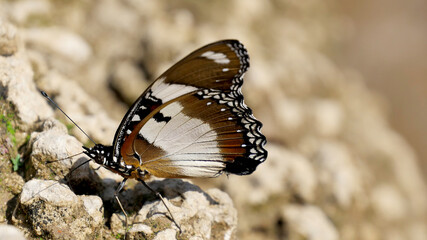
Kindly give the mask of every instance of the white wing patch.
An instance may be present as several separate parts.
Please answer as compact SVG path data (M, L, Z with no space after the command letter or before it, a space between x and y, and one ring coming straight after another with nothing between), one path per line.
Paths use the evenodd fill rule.
M164 131L164 127L168 124L164 121L158 122L153 118L150 118L144 125L141 129L140 128L139 134L151 144L154 144L155 140L158 138L160 133ZM169 116L173 118L176 115L180 113L183 108L184 107L180 104L175 102L160 111L164 116Z
M184 175L192 177L215 177L224 167L223 158L216 141L217 137L216 132L212 130L209 124L199 119L190 117L181 112L183 106L178 102L174 102L169 105L160 111L164 116L171 116L170 122L157 122L151 118L141 129L139 133L150 143L166 152L161 158L170 160L171 165L180 169ZM160 160L162 159L151 159L145 163Z
M166 77L162 77L155 81L151 88L153 92L152 93L153 96L159 99L161 99L163 103L165 103L169 101L178 97L194 91L198 90L198 88L191 86L179 84L171 84L165 83L165 81Z
M214 61L215 63L222 64L228 64L230 63L230 59L228 59L226 55L222 53L216 53L212 51L208 51L204 53L201 56Z

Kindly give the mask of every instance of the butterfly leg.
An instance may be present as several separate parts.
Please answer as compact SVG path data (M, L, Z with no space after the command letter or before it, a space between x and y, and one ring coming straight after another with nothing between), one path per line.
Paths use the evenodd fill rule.
M166 208L170 215L172 219L172 220L178 228L180 233L182 233L181 227L180 226L176 221L170 210L166 204L161 194L158 192L154 190L150 187L149 186L146 182L140 179L138 179L144 186L152 192L161 200L163 204Z
M121 209L124 214L125 218L125 228L126 234L127 236L128 226L128 218L127 214L122 205L118 197L119 192L122 190L127 180L127 178L124 178L122 182L119 185L114 194L114 196L119 205Z

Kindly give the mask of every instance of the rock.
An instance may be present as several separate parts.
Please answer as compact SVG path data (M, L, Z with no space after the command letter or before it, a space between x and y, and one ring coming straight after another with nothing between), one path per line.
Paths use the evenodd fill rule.
M35 176L39 178L55 178L59 180L64 175L75 192L96 194L102 197L108 208L108 212L119 212L112 215L110 226L114 233L124 235L123 217L114 197L118 182L122 180L120 176L102 168L93 171L90 164L86 164L70 174L70 170L88 160L86 156L74 157L54 164L58 165L45 164L47 160L55 160L65 158L81 151L81 144L73 137L67 135L65 126L56 120L49 119L40 124L40 132L33 132L29 142L32 147L31 158L31 168L35 173L28 176ZM31 180L25 184L21 197L21 204L25 205L25 218L32 222L32 228L38 236L51 236L63 238L71 238L77 230L82 231L88 236L92 236L93 230L83 229L82 221L77 222L69 232L64 233L62 228L63 224L75 224L68 222L72 217L76 217L75 208L85 208L84 214L91 217L90 222L83 223L93 229L99 229L103 222L102 210L104 205L99 197L89 196L77 196L66 186L55 181ZM187 236L198 236L202 239L208 239L227 236L234 236L237 222L237 215L230 198L223 192L213 189L206 192L188 182L180 180L170 180L166 181L155 181L149 183L152 188L163 193L166 202ZM143 186L139 184L133 189L128 189L122 192L119 197L126 211L133 211L128 206L142 206L135 218L135 228L130 229L130 234L135 237L140 236L169 236L172 231L176 233L177 229L170 220L162 202ZM51 205L64 207L56 211L66 216L56 222L57 228L50 228L40 222L43 218L51 220L56 213L50 213ZM47 213L42 216L33 216L31 210L35 208L46 209ZM154 201L149 203L145 201L154 197ZM59 230L64 235L55 235ZM87 217L83 216L83 221L88 221ZM95 163L93 167L100 167ZM37 197L41 199L34 200Z
M129 231L131 234L134 233L143 233L145 236L153 234L153 231L152 231L150 226L143 224L134 223ZM117 217L117 214L114 214L112 218ZM114 221L114 222L118 222L116 221ZM121 222L123 221L122 219ZM113 219L112 221L113 223Z
M29 142L32 150L30 160L31 158L31 166L28 170L28 176L40 178L49 178L53 173L57 179L63 177L68 173L70 168L80 159L78 156L74 157L69 157L83 151L81 149L82 144L73 137L67 134L67 130L65 126L57 120L53 119L48 119L41 124L41 132L32 132ZM54 161L54 163L49 164L47 161ZM80 161L87 159L88 158L82 159Z
M319 181L322 186L323 193L329 195L334 198L339 206L345 207L349 207L353 200L356 200L362 202L362 198L358 198L358 197L362 191L362 180L360 179L360 175L356 167L353 163L354 161L349 151L346 146L336 142L332 142L324 141L319 147L313 158L314 165L317 170L319 178Z
M55 98L54 99L56 102L85 132L99 143L107 144L111 144L113 138L116 130L119 123L109 117L105 111L99 103L85 92L77 83L55 71L51 71L39 80L39 87ZM88 137L81 132L80 130L67 120L66 120L73 133L80 141L85 142L89 141ZM61 112L61 118L65 118L64 117Z
M128 61L123 61L118 63L112 74L111 83L113 89L118 92L127 104L130 105L142 94L143 89L146 89L149 85L147 80L144 76L142 71L135 66L132 62Z
M23 24L28 21L31 21L30 17L38 16L42 16L49 13L52 9L52 7L49 1L43 0L23 0L25 1L20 1L12 2L9 7L8 12L11 16L15 23L16 22Z
M18 240L24 240L26 239L23 233L17 228L11 225L1 224L0 227L0 240L11 240L9 239Z
M306 115L304 111L303 106L300 102L290 99L286 96L282 96L282 97L278 99L277 98L273 101L279 101L278 103L273 105L274 111L273 109L275 120L278 124L277 127L279 127L281 131L279 132L286 132L288 136L285 137L291 139L304 127L305 118L306 120ZM272 134L278 134L278 131Z
M206 239L230 239L234 237L237 224L237 213L230 198L223 192L217 189L210 189L205 192L196 186L187 181L179 180L165 180L161 181L155 181L147 183L155 190L162 193L167 206L182 229L181 235L176 225L172 222L166 209L163 203L157 198L153 201L146 201L133 220L132 227L129 231L132 237L141 236L154 236L159 239L174 239L169 237L185 238ZM143 185L136 185L135 191L142 191L131 198L126 192L122 193L127 197L121 197L122 201L128 203L138 201L138 195L142 193L149 198L153 197L152 193L148 191ZM114 214L111 223L113 232L117 232L124 234L123 228L124 224L123 215Z
M12 25L8 23L1 20L0 21L0 56L9 56L15 54L18 48L18 44L19 44L17 37L17 29Z
M318 185L318 181L315 170L309 160L305 158L301 155L295 152L290 151L280 145L270 144L266 146L269 153L268 160L256 170L256 174L243 178L234 176L230 176L228 181L224 181L224 184L227 184L227 190L236 201L250 205L268 204L268 199L273 196L284 194L288 196L293 194L304 201L310 202L314 200L315 194L315 190Z
M408 214L404 204L405 200L402 195L402 194L397 191L394 187L387 185L379 186L373 189L371 198L373 209L380 218L386 221L398 221L404 218Z
M12 51L7 50L7 52L15 54L8 56L0 56L0 97L14 105L18 118L24 123L21 127L24 129L38 120L44 118L53 116L53 113L51 109L37 90L33 81L33 73L30 65L24 51L22 44L17 43L16 45L17 49ZM10 25L2 21L0 24L0 29L4 32L1 37L0 42L11 38L13 39L16 33ZM7 48L14 48L15 45L11 39L11 46L7 47L8 42L5 43Z
M168 229L161 231L152 239L155 240L161 240L172 239L170 240L176 239L176 231L171 229Z
M292 239L301 238L311 240L335 240L339 239L339 235L337 230L320 208L313 206L304 206L290 205L285 207L282 211L283 216L285 225L291 225L286 229L291 229L291 232L288 233L289 238Z
M22 176L19 175L15 172L12 173L8 175L10 176L6 177L8 178L2 179L2 185L9 190L15 195L17 195L21 192L25 182Z
M37 236L43 236L56 239L93 239L100 233L103 225L102 216L103 216L102 201L96 196L77 196L65 185L55 181L47 180L31 180L25 184L19 201L25 214L25 218L32 227L33 233Z
M75 138L67 134L66 127L58 121L53 119L46 119L40 126L40 132L32 132L29 143L31 147L30 164L27 168L27 178L36 178L61 180L66 180L72 187L75 192L82 194L96 194L104 188L103 185L111 185L111 179L115 179L118 175L104 169L93 170L99 168L99 165L90 161L88 157L82 153L82 144Z
M89 44L80 36L63 28L51 27L49 28L30 28L25 31L25 40L29 47L29 48L36 49L46 55L50 55L51 60L48 62L57 68L62 69L69 69L67 68L73 64L67 66L67 61L70 61L74 64L84 64L89 59L92 54L92 50Z
M313 119L314 129L320 136L325 137L334 137L338 135L342 131L344 116L343 108L339 102L332 100L317 99L313 102L311 111Z
M45 201L52 203L50 204L55 204L65 206L69 203L76 202L78 201L78 197L70 190L68 186L55 181L49 180L43 181L45 180L38 180L34 179L27 182L24 186L20 199L20 203L28 206L29 205L41 199Z
M93 218L93 220L90 225L95 228L100 225L101 225L102 227L104 218L103 213L103 203L101 198L100 197L91 195L92 196L79 196L79 197L83 202L84 208L87 213Z

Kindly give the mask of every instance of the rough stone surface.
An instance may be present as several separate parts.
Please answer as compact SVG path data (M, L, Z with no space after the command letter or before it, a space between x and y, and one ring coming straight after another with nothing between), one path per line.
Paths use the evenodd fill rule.
M31 48L41 52L46 50L46 54L51 54L59 56L65 61L72 61L70 65L79 64L85 64L90 57L92 52L91 48L86 41L79 36L66 29L55 27L50 28L32 28L25 31L26 42ZM59 61L59 58L55 58L51 60L55 61L53 62Z
M65 76L55 71L51 71L41 76L38 82L40 88L52 95L55 96L55 100L62 109L71 116L74 121L83 129L85 129L86 133L98 142L105 144L111 144L111 140L114 136L114 134L119 122L112 120L98 102L97 102L82 89L81 89L77 83L72 81ZM82 142L91 142L80 130L67 120L65 120L71 128L72 133ZM64 120L64 115L60 117Z
M158 233L155 238L152 239L155 240L160 240L169 239L173 240L176 239L175 234L176 236L176 231L175 231L171 229L166 229L168 230L164 230Z
M159 199L147 200L130 223L134 225L129 231L131 236L136 239L140 236L150 237L155 236L159 239L171 239L165 237L171 235L178 238L185 238L196 237L199 239L229 239L234 236L237 226L237 213L233 206L232 201L227 194L217 189L210 189L205 192L188 181L178 180L170 180L158 181L156 180L148 183L155 191L161 192L169 209L182 230L180 234L177 226L172 222L164 204ZM138 185L134 188L134 192L125 191L121 201L126 205L131 204L131 202L141 198L152 199L153 195L143 185ZM124 234L124 219L122 215L114 214L111 223L113 231ZM133 194L133 200L129 200L131 196L128 194Z
M36 86L33 80L33 72L27 58L23 44L17 39L18 31L8 23L0 20L0 53L0 67L0 97L13 104L20 120L25 124L20 127L24 128L40 119L52 116L53 114L47 103L42 101L42 97L38 91L36 91Z
M310 240L338 240L339 238L337 230L324 213L318 207L312 206L304 206L288 205L283 210L283 216L286 222L290 224L293 231L289 233L289 239L295 239L299 237Z
M12 55L17 52L19 41L18 43L17 34L17 29L12 25L8 23L6 23L0 20L0 55L3 56L8 56Z
M88 159L80 156L70 158L68 157L82 151L81 144L73 137L68 135L65 126L57 120L53 119L48 119L41 123L38 131L32 132L29 142L31 147L30 162L30 167L27 168L27 177L34 178L48 178L53 177L58 180L63 177L68 173L70 168L78 162L81 162ZM48 165L47 161L54 161ZM85 169L79 169L78 173Z
M103 214L101 206L102 200L95 196L78 196L73 193L69 187L56 181L48 180L36 180L34 179L27 182L24 186L20 199L20 204L22 208L23 214L22 218L26 220L32 227L34 236L44 236L55 239L84 239L97 237L101 230L103 225L102 216Z
M110 219L111 235L125 235L124 219L115 199L114 194L118 183L122 180L120 176L104 169L95 164L86 164L75 170L70 171L86 161L87 157L80 155L69 159L65 158L81 151L81 143L67 133L65 126L57 120L48 119L38 124L37 130L32 133L28 144L31 146L30 163L27 173L27 177L52 178L61 181L65 178L75 192L86 194L96 194L102 197L92 196L76 196L69 187L56 181L31 180L26 183L20 197L20 201L23 211L19 217L31 222L31 228L25 230L36 236L47 236L51 238L72 239L79 231L85 233L77 239L82 239L86 236L98 236L109 233L102 228L104 218L102 211L106 202L108 212L115 212ZM181 236L197 236L201 239L223 238L235 236L237 225L237 213L230 198L224 193L216 189L212 189L205 192L189 182L178 180L159 181L149 182L152 188L162 193L168 206L184 231ZM138 215L128 218L130 226L129 236L136 239L142 236L147 236L165 239L173 233L178 237L177 228L168 217L163 203L141 184L137 184L134 188L126 189L118 196L127 211L137 211ZM73 226L65 233L63 228L67 223ZM78 215L77 209L84 210L84 216ZM83 221L73 222L69 221L77 217ZM52 164L46 161L61 160ZM63 216L55 221L51 219L59 216ZM57 227L53 228L51 223L47 225L45 221L52 223ZM33 213L33 209L43 209Z
M23 233L17 228L11 225L1 224L0 227L0 240L24 240L26 239Z
M141 89L144 89L148 87L148 82L145 77L143 72L133 63L129 61L123 61L120 63L118 63L112 74L111 83L112 88L120 94L124 101L128 104L132 104L141 94Z

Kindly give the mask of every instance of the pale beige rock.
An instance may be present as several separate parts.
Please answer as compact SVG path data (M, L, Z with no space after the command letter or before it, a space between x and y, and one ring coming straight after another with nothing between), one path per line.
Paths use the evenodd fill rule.
M47 236L54 239L82 239L93 238L99 235L101 231L103 223L102 219L103 213L101 206L102 202L100 198L96 196L84 196L80 197L74 194L67 186L56 181L48 180L37 180L33 179L25 184L19 200L23 210L24 217L33 228L32 231L37 236Z
M159 181L148 183L152 188L162 190L167 205L183 231L183 236L191 237L199 239L230 239L234 236L237 223L237 213L230 198L223 192L217 189L210 189L205 192L199 188L186 181L179 180ZM174 236L178 231L176 225L166 218L169 214L161 201L157 198L155 201L144 204L135 218L134 222L141 223L150 224L158 227L163 225L166 227L165 231ZM132 232L136 233L138 229L133 229ZM147 233L145 228L140 231ZM161 234L159 239L164 239ZM153 221L158 223L153 225ZM151 232L155 229L153 229L147 232ZM165 183L161 185L158 183Z
M58 121L53 119L48 119L41 124L41 132L32 132L29 143L32 149L30 157L31 167L27 168L30 176L43 178L52 177L52 171L55 173L54 178L58 180L66 176L72 185L77 188L103 190L100 195L108 200L113 199L113 195L116 188L116 184L123 179L120 175L111 172L91 161L83 165L82 164L90 159L84 154L78 154L83 152L82 143L75 138L67 134L66 127ZM54 163L47 163L48 159L50 161L57 161ZM65 175L71 172L72 170L72 175Z
M293 237L302 236L306 239L311 240L339 240L339 235L337 230L320 208L313 206L307 206L289 205L284 208L282 212L285 222L290 225L291 233L289 233L291 238Z
M11 225L1 224L0 227L0 240L12 240L10 239L17 240L24 240L26 239L23 233L17 228Z
M132 62L128 61L123 61L117 64L117 68L113 70L113 75L111 81L112 88L113 88L119 93L126 103L130 105L135 101L148 86L148 82L143 75L143 72L135 66Z
M171 239L172 240L176 239L176 231L172 229L168 229L164 230L158 233L155 238L152 239L154 240L167 240Z
M47 181L33 179L29 181L25 184L22 192L20 198L20 203L27 206L40 199L50 202L59 206L66 206L69 204L73 204L78 201L78 197L70 190L68 186L52 180L45 180Z
M130 233L141 232L147 235L149 235L153 234L153 231L152 231L150 226L143 224L139 224L135 223L137 224L133 224L129 231ZM113 218L115 218L118 216L113 216ZM113 214L116 215L118 214Z
M315 168L316 168L319 179L324 192L331 194L340 206L345 207L349 207L352 201L355 200L362 201L360 196L362 192L362 180L360 179L360 175L355 165L350 152L346 146L337 142L324 141L320 146L314 157L313 162Z
M299 154L277 145L269 144L267 147L269 154L268 160L259 167L254 174L243 179L236 176L230 176L229 186L228 190L233 197L238 202L243 202L255 205L266 203L271 196L279 195L284 192L295 194L307 201L314 201L315 192L318 182L315 171L311 163L305 158Z
M374 210L378 216L386 221L398 221L403 219L407 214L407 212L405 204L405 200L401 193L397 191L397 189L389 185L383 185L377 187L373 189L371 198L372 204Z
M25 31L25 40L27 44L31 46L32 49L36 49L41 52L48 54L52 57L57 60L66 61L70 61L75 64L83 64L88 61L92 54L92 49L84 39L80 36L68 30L61 28L53 27L48 28L30 28ZM56 65L56 63L50 62L56 67L66 67L62 65Z
M79 158L83 156L78 156L70 158L69 157L82 151L81 144L77 139L67 134L67 130L65 126L57 120L53 119L48 119L41 124L41 131L32 133L29 141L32 151L30 155L30 167L27 167L27 173L32 176L45 178L52 175L52 170L56 168L56 175L53 176L58 180L78 161L82 161L84 160ZM57 161L54 163L50 164L46 161ZM81 167L76 173L83 170Z
M343 108L339 102L337 101L321 99L317 99L313 101L311 113L312 112L313 119L314 129L320 136L325 137L336 137L342 130L344 118L344 113Z
M57 72L51 71L39 80L40 87L49 94L55 95L55 100L60 107L90 136L95 139L98 143L107 144L111 144L116 130L119 123L109 117L98 102L90 96L75 82L69 79ZM89 141L87 137L76 127L72 123L68 123L72 128L73 134L77 136L80 141L85 142ZM57 113L63 118L62 113Z
M19 40L16 38L18 37L17 30L14 26L8 23L1 20L0 21L0 56L9 56L14 54L18 49Z
M15 109L19 118L25 125L22 126L24 129L38 120L52 116L53 114L51 109L37 90L33 81L33 72L26 56L22 44L18 43L16 53L10 56L0 56L0 96L15 107ZM0 29L6 30L6 31L1 38L2 39L10 35L12 36L16 34L12 27L3 21L0 24Z
M96 227L94 226L102 225L103 223L104 218L103 213L103 203L101 198L97 196L89 195L91 196L86 196L82 195L84 196L79 196L83 203L85 211L93 218L93 221L91 221L91 226Z
M24 0L22 1L13 1L8 7L8 13L13 20L21 24L26 22L27 21L28 21L31 16L42 16L43 14L47 14L52 10L52 6L50 2L46 0Z
M281 132L285 132L290 135L285 137L291 138L299 133L303 127L307 117L301 102L291 99L290 99L285 96L281 96L281 98L277 99L275 94L274 100L272 99L271 101L279 101L278 103L273 105L274 109L274 114L275 120L278 124L277 127L280 128ZM279 131L275 132L278 133Z

